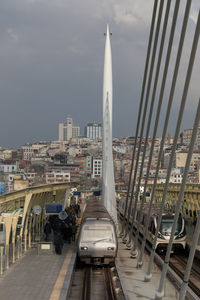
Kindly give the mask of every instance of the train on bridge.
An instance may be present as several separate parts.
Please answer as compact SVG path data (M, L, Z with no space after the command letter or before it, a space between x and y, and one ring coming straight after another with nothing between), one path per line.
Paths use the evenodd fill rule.
M163 211L161 223L158 233L158 237L156 243L156 249L158 252L166 250L170 239L172 228L174 220L174 213L167 211ZM173 242L173 250L182 249L186 249L186 230L185 221L183 217L179 215L178 221ZM154 205L152 209L152 213L149 224L148 229L147 240L151 245L155 238L155 233L156 233L159 214L159 209L158 205ZM139 233L143 236L145 229L145 225L147 221L148 205L149 204L145 203L142 213L142 220L141 224L138 224L139 218L140 205L138 204L133 228L136 230L136 227L139 227ZM125 201L125 200L118 201L118 210L121 217L124 215ZM133 208L132 210L129 222L132 223Z
M115 258L117 254L117 248L118 250L117 241L116 227L111 217L104 206L98 198L100 197L94 197L87 200L86 208L83 214L80 230L78 242L78 253L80 261L87 264L102 265L114 264Z

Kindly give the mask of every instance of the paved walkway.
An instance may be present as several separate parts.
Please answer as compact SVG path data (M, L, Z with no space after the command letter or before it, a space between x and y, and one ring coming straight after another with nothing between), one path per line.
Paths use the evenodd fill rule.
M71 263L74 258L74 244L64 244L62 255L52 254L44 254L38 255L36 247L27 251L25 255L21 258L13 265L8 270L5 274L0 277L0 299L5 300L45 300L49 299L54 300L60 299L65 299L63 294L67 291L69 280L67 280L67 272L72 269Z
M144 282L144 276L147 269L147 264L149 260L149 256L147 255L144 256L144 264L141 270L136 267L137 263L137 259L130 258L130 250L127 250L125 244L124 245L119 237L118 246L119 248L118 255L116 260L116 264L118 272L126 298L126 300L134 300L138 299L143 300L153 300L155 296L155 291L158 287L160 279L161 271L154 263L153 267L152 278L151 282ZM165 295L162 300L173 300L178 299L178 293L177 291L168 279L166 279L165 284Z

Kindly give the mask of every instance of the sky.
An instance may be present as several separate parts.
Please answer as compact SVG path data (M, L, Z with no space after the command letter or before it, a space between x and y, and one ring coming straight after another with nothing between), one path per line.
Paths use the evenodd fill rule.
M71 116L75 125L79 125L83 136L86 124L93 121L102 122L102 94L104 53L106 24L109 24L112 35L111 40L113 72L113 137L134 136L137 119L148 41L153 5L153 0L30 0L0 0L0 147L17 147L29 142L58 140L58 124L65 121L67 116ZM173 136L184 84L185 77L198 13L200 5L199 0L193 0L189 20L185 44L181 61L181 65L168 132ZM198 47L183 121L181 129L192 128L198 100L200 96L200 44ZM161 118L157 135L161 135L164 115L169 92L170 85L186 0L182 0L181 4L172 55ZM172 0L169 24L170 26L175 2ZM167 38L169 36L169 25Z

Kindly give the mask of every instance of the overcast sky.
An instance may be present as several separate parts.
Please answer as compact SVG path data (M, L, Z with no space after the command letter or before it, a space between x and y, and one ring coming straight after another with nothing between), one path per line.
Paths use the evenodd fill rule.
M72 116L75 125L80 125L82 135L84 131L84 126L89 122L101 122L102 116L102 95L103 67L106 23L109 23L112 34L111 42L113 62L113 135L119 137L130 135L134 136L143 76L153 4L153 0L32 0L0 0L0 7L0 147L16 147L29 142L53 140L58 140L58 122L65 122L67 116ZM198 0L193 0L191 10L179 79L176 92L172 117L168 131L173 135L185 78L186 70L200 4ZM199 45L196 58L191 81L182 129L192 127L198 99L200 95L200 49ZM170 70L172 72L182 22L185 0L181 4L174 48ZM164 99L166 103L170 84L170 75ZM162 121L159 126L158 135L161 135ZM172 14L175 1L172 1Z

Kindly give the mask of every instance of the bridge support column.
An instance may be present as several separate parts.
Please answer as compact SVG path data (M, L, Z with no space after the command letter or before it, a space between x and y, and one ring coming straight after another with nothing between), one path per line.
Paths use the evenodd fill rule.
M25 229L24 236L24 254L27 250L27 229Z
M33 241L35 241L36 233L37 229L36 231L36 222L37 216L35 215L33 216L32 227L32 235Z
M38 215L38 236L40 239L41 231L41 215L42 214Z
M19 257L23 256L22 255L22 251L23 253L22 248L23 248L22 245L22 238L20 235L19 240L19 248L18 246L19 250Z
M28 237L28 248L31 248L31 231L32 219L32 215L30 215L29 222Z
M3 267L3 255L4 247L1 246L0 249L0 275L4 274L3 273L4 268Z
M39 230L40 224L39 225L40 221L40 217L38 214L36 217L36 236L38 241L39 234Z
M46 218L44 214L42 216L41 232L41 238L43 236L45 223L46 223Z
M6 228L6 236L5 249L6 261L5 266L6 264L6 269L10 268L9 267L10 251L9 252L10 247L9 246L11 230L12 227L13 217L15 213L14 211L13 213L12 213L4 219L5 224Z
M19 237L17 237L16 245L17 249L16 259L17 258L18 260L20 256L19 255Z
M14 215L12 221L12 262L14 263L16 259L16 234L18 219L20 214L20 210L18 210Z
M7 270L9 267L9 245L8 243L5 247L5 269Z
M15 242L12 242L12 263L15 263Z

